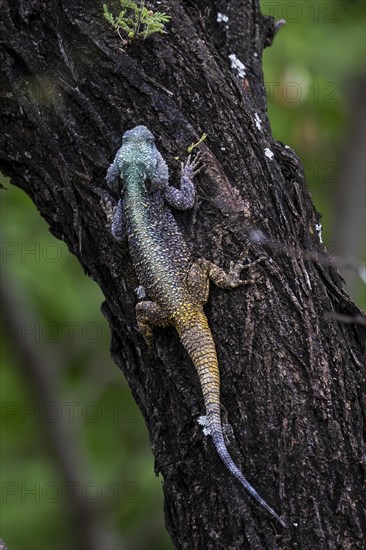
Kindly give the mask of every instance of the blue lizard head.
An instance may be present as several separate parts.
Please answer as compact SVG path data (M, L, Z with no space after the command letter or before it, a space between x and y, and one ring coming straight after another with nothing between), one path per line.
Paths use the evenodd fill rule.
M140 125L128 130L124 133L122 138L124 143L135 142L135 143L143 141L154 142L154 136L146 126Z
M158 155L153 134L149 131L147 127L141 125L125 132L122 139L122 146L119 152L120 162L120 169L124 179L128 179L130 173L138 171L142 178L151 177L154 173L157 165Z

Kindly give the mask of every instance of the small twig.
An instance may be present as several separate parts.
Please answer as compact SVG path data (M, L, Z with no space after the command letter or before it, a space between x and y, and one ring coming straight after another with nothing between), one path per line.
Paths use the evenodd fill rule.
M364 264L352 258L346 258L335 256L329 256L320 252L304 249L296 248L292 246L282 244L282 243L267 239L267 237L262 232L254 231L249 236L251 244L262 244L274 251L282 253L292 258L297 259L299 258L311 260L325 266L336 266L337 268L344 267L356 272L361 276L361 271L365 268Z
M339 321L339 322L347 324L358 324L362 326L366 326L366 318L361 315L357 315L353 316L340 314L335 312L327 312L324 316L328 319L335 321Z

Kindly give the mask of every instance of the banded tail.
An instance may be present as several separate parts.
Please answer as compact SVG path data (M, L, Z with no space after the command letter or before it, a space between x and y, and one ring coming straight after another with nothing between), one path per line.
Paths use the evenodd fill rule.
M215 346L206 316L202 311L196 310L192 316L191 314L185 323L180 318L176 325L181 341L189 354L197 371L203 393L206 410L208 425L216 449L221 459L227 468L239 481L246 490L259 504L264 509L284 527L288 527L278 515L263 499L245 478L239 469L235 464L229 453L224 440L221 421L220 406L220 381L217 356Z

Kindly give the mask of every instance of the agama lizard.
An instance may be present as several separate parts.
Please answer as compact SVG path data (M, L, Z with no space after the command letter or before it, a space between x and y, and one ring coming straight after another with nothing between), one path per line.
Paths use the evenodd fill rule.
M282 525L286 527L284 522L247 481L230 456L224 440L220 412L220 390L218 362L214 343L203 306L207 302L210 278L218 287L232 289L245 283L239 277L244 266L241 262L230 266L229 274L206 259L193 260L187 245L169 207L181 210L191 209L195 199L195 189L192 180L198 169L198 161L191 162L190 158L183 166L179 190L169 184L168 167L155 145L153 134L144 126L138 126L123 134L122 145L108 170L106 178L108 186L116 192L120 198L117 207L112 207L111 201L107 200L104 206L109 211L114 237L119 240L128 239L129 249L138 278L149 300L139 302L136 307L137 326L151 350L153 339L153 326L174 326L197 371L203 394L209 431L217 451L228 470L235 476L254 499Z

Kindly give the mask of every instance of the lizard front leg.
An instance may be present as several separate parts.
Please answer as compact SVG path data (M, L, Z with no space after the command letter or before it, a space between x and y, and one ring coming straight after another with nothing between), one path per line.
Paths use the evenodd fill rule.
M106 215L108 224L115 239L119 241L123 241L127 236L127 229L124 221L123 212L123 203L121 198L118 202L116 206L109 197L101 201L102 207Z
M119 241L123 241L127 236L127 229L124 218L123 213L123 202L121 198L118 202L117 207L114 214L113 221L111 228L112 233L115 239Z
M144 301L138 303L136 306L136 319L138 328L144 338L150 353L152 351L153 337L153 326L167 326L171 324L171 321L166 313L156 302L150 301Z
M120 194L121 186L120 176L120 172L117 160L118 155L120 154L120 150L119 150L112 164L109 166L106 177L106 182L109 188L116 194Z
M204 167L201 164L201 157L197 156L192 162L190 155L187 161L184 165L182 162L182 172L180 186L180 190L167 184L164 190L164 197L170 206L179 210L187 210L193 207L195 199L196 193L193 181L194 176Z

